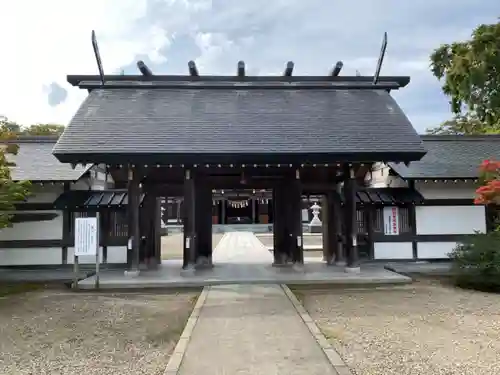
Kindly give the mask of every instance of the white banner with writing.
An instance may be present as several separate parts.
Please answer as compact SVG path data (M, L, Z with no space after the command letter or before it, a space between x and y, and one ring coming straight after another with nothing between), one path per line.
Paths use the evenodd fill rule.
M398 207L383 207L384 229L384 235L399 235L399 211Z

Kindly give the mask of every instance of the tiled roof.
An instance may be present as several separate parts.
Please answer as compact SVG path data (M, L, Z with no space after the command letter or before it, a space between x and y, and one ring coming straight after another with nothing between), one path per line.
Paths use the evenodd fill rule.
M478 167L483 160L491 158L500 159L500 136L494 135L472 136L451 136L445 135L441 136L433 135L431 136L423 135L422 138L425 147L428 151L426 155L419 161L411 162L408 167L402 164L389 163L389 166L404 179L441 179L478 178Z
M301 155L312 158L316 155L328 155L332 159L342 160L352 154L369 155L376 160L386 154L400 154L407 160L418 160L425 152L419 137L409 121L390 94L384 90L307 88L301 89L251 88L239 87L215 89L204 87L200 83L199 87L173 88L114 88L94 89L81 106L54 149L54 153L61 161L95 161L96 155L127 155L131 162L145 156L162 158L167 161L169 157L181 158L186 155L205 155L204 163L221 155Z
M101 208L113 208L115 209L125 207L128 203L128 194L126 190L108 190L104 191L98 190L71 190L61 194L54 202L54 207L57 209L62 209L69 208L73 209L80 208L92 208L96 209ZM145 195L143 193L140 197L140 203L141 205Z
M64 164L58 161L52 154L52 150L57 141L57 137L49 136L21 136L19 139L8 142L15 143L19 145L19 150L17 155L7 155L8 159L16 164L11 169L11 173L13 180L50 181L77 181L90 167L77 166L74 170L70 164Z

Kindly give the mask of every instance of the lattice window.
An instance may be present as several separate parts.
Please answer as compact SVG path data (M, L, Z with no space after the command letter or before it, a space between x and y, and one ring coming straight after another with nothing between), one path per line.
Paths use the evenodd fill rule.
M114 211L110 213L110 231L109 233L110 237L128 237L128 221L127 214L126 210L121 210L119 211Z
M356 210L356 217L357 229L357 233L363 234L366 233L366 229L365 212L362 208L361 210Z
M398 207L399 217L399 233L410 233L411 229L409 217L409 207ZM373 226L374 233L384 233L384 227L383 208L377 208L375 211Z

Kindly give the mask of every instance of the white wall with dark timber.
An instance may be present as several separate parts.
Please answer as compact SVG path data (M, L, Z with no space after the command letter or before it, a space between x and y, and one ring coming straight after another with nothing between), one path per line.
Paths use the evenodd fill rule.
M425 199L474 199L475 197L476 184L471 180L462 181L458 180L452 180L435 182L431 179L426 182L422 181L415 181L415 189L420 192Z
M62 211L50 210L36 211L16 211L16 213L27 213L31 214L52 213L57 215L54 219L49 220L13 223L11 227L0 230L0 241L38 240L58 240L62 239L62 227L63 223L62 219L63 215Z
M11 227L0 230L0 241L48 240L63 240L63 212L52 210L16 211L16 213L53 213L58 215L51 220L33 221L14 223ZM17 246L12 248L6 247L0 249L0 266L62 265L62 247L39 247L21 248ZM26 203L53 203L64 190L64 186L61 182L53 184L49 183L39 184L34 183L31 189L31 195L27 198ZM113 182L108 175L107 181L105 173L94 168L89 171L89 176L70 184L71 190L104 190L112 187ZM126 255L126 247L107 247L107 263L123 264L127 262ZM68 263L73 264L73 248L68 248ZM91 257L87 259L80 259L81 264L95 263L95 258Z
M457 242L417 242L417 253L419 259L445 259L449 258L449 255L457 245Z
M107 246L107 264L127 264L127 250L126 246ZM78 260L78 264L96 264L96 256L80 256ZM74 264L74 247L68 247L68 264ZM99 256L99 260L102 265L103 262L103 250L100 246Z
M437 235L460 234L472 234L476 231L486 232L486 225L485 206L471 205L469 206L417 206L416 211L417 235Z
M408 187L408 183L399 176L394 176L390 175L390 167L383 163L375 163L372 170L371 174L367 173L366 179L369 181L369 185L374 188L395 187Z
M35 248L10 248L0 249L0 266L19 266L48 265L62 265L62 251L61 247L53 247L41 248L37 247Z
M468 206L422 206L416 207L416 229L417 235L449 235L472 234L477 231L482 232L486 232L486 210L484 206L474 205ZM448 255L458 243L449 241L441 241L427 242L419 241L417 244L417 256L421 259L435 259L448 258Z
M412 242L374 242L374 260L389 259L413 259Z

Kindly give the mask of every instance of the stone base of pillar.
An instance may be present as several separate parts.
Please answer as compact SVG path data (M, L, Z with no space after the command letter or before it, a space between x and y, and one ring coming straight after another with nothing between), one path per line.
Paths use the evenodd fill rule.
M345 267L344 270L347 273L353 273L355 274L360 273L361 270L360 267Z
M303 263L299 263L297 262L292 265L293 270L299 272L304 272L304 265Z
M209 257L199 256L196 262L196 266L195 264L196 269L209 269L213 268L213 265L211 257Z
M193 264L188 264L187 266L181 269L181 274L184 275L194 275L195 271L195 265Z
M276 256L276 258L272 265L272 266L277 267L281 267L290 266L293 264L287 254L282 253L278 253Z
M140 274L140 270L125 270L124 272L124 276L126 277L133 278L138 277Z
M347 261L343 261L342 260L338 261L334 261L333 264L333 265L341 267L345 267L347 263L345 262Z

